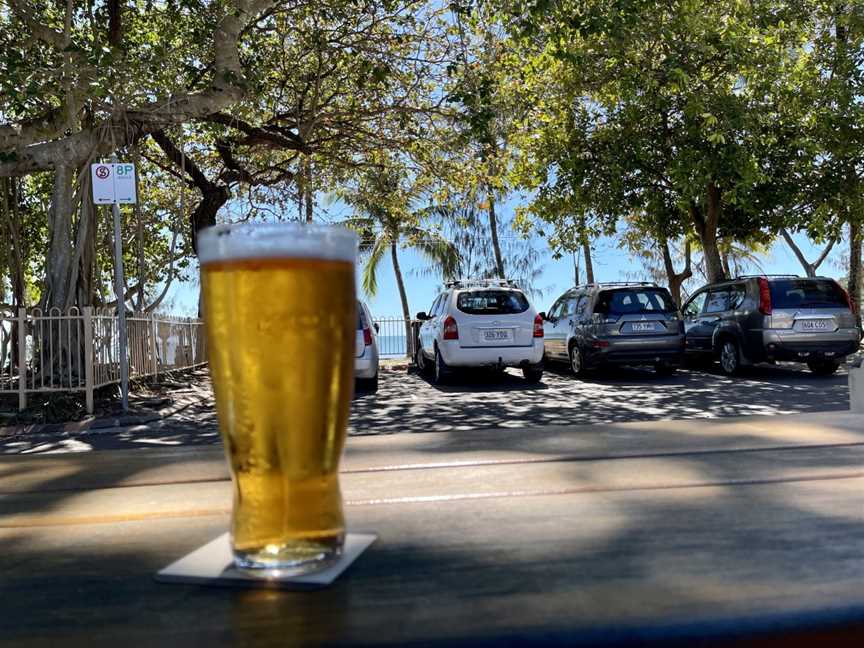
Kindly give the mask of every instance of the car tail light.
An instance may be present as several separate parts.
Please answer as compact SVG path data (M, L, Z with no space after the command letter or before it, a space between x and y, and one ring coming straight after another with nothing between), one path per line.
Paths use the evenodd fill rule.
M372 336L371 329L365 326L363 330L364 342L364 346L372 346Z
M540 338L544 337L543 320L539 314L535 316L533 331L533 338Z
M770 315L773 313L769 285L767 279L763 277L758 277L759 293L759 311L765 315Z
M458 340L458 328L456 320L452 316L448 316L444 322L443 327L443 340Z

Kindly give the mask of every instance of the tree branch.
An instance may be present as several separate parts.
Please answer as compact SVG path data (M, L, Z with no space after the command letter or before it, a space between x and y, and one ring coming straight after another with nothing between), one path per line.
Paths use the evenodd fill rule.
M814 271L822 264L829 254L837 241L837 237L832 237L817 259L813 264Z
M247 136L236 143L244 145L268 145L275 148L281 148L289 150L296 150L308 155L312 152L303 138L296 134L292 133L287 129L274 126L256 127L236 117L222 113L214 113L206 117L204 121L226 125L243 133Z
M808 276L812 276L814 268L806 259L803 254L803 253L794 241L786 228L781 228L780 232L786 243L791 249L804 269Z
M246 90L238 43L242 29L262 11L275 5L278 0L232 0L233 10L229 8L213 33L213 79L209 87L201 91L148 102L129 110L116 105L112 117L88 129L60 139L28 145L22 148L19 143L27 141L27 137L16 142L0 145L0 149L17 148L11 160L0 163L0 176L16 176L52 168L60 162L66 165L80 165L90 154L105 155L129 143L133 138L168 127L200 119L229 107L242 99ZM18 7L23 7L23 0L13 0ZM105 137L105 132L113 132L113 137Z

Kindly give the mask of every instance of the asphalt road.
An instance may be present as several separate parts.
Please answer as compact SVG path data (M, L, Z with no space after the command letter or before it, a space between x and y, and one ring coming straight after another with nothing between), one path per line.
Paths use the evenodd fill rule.
M848 410L848 378L845 368L832 377L816 377L799 364L776 367L762 366L748 369L741 377L729 378L714 370L682 370L670 377L658 377L651 370L627 369L598 373L577 381L563 366L546 372L540 384L527 384L516 370L497 374L475 372L460 374L449 384L439 388L414 371L390 370L382 372L379 391L375 394L358 393L353 403L349 432L353 435L465 431L494 428L533 428L549 426L709 417L785 414ZM163 395L176 401L171 415L146 424L95 429L78 433L28 434L0 438L0 454L76 452L89 450L219 444L219 437L213 399L206 370L197 371L185 389L174 388Z
M845 368L829 378L813 376L804 365L762 366L748 368L740 377L728 378L717 367L707 370L682 370L670 377L658 377L650 369L626 368L598 373L577 381L563 366L545 372L542 382L533 386L526 383L519 372L511 370L499 375L478 372L458 375L451 384L441 387L433 385L424 377L414 372L387 375L376 394L358 394L352 409L351 434L376 434L582 424L705 417L785 414L848 409L848 378Z

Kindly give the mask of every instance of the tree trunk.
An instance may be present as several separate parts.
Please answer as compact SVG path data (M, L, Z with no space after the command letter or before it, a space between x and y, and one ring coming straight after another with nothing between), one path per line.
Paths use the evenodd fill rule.
M579 256L577 252L573 251L572 253L574 270L574 286L580 285L580 277L579 260Z
M413 345L413 339L411 325L410 309L398 258L396 241L391 242L391 257L402 306L406 337L406 348L407 356L412 357L414 352Z
M314 197L313 174L311 154L304 156L304 166L303 171L304 179L303 183L304 187L305 207L306 210L305 219L307 223L313 222L314 213Z
M493 194L490 190L487 194L490 230L496 268L495 268L497 276L501 279L505 279L505 273L503 260L499 243L498 233L497 218L495 210L495 199Z
M120 44L122 36L122 11L123 3L119 0L108 0L108 14L109 18L108 35L108 40L110 44L116 46Z
M21 221L19 207L18 180L14 178L7 178L0 185L0 201L3 205L8 236L8 240L11 244L11 253L8 265L10 272L10 281L12 292L12 304L16 307L26 306L25 299L25 265L24 261L26 254L22 247L21 230Z
M691 203L690 209L694 227L702 245L708 281L713 282L721 281L726 278L718 246L717 233L721 212L721 194L719 188L713 183L709 183L707 190L707 210L704 216L698 205Z
M670 249L669 248L668 241L664 240L661 245L661 249L670 293L676 305L680 308L682 304L681 289L684 281L692 276L691 259L691 246L689 240L685 242L685 269L680 273L676 272Z
M799 247L797 246L789 233L785 228L781 228L780 232L785 241L792 251L803 268L807 277L815 277L816 275L815 267L807 261Z
M861 310L860 306L861 302L862 256L862 233L861 223L853 219L849 223L850 229L849 272L847 287L859 327L861 324Z
M179 150L164 131L156 131L150 135L175 166L190 177L192 181L202 194L202 198L190 218L191 241L193 249L197 253L197 234L201 229L214 225L218 211L230 199L230 189L223 184L217 184L209 180L192 159Z
M585 264L586 282L590 284L595 282L594 272L593 271L593 264L591 254L590 244L586 237L582 242L582 246Z
M45 289L41 302L43 308L58 307L65 310L70 304L69 284L73 254L71 238L72 193L72 167L58 162L55 173L52 202L48 215L49 252L46 259L45 282Z
M79 171L81 183L79 216L76 225L77 229L69 285L69 294L74 296L72 302L77 306L92 305L94 292L93 283L93 273L95 250L95 235L96 229L95 210L90 189L90 177L85 164Z

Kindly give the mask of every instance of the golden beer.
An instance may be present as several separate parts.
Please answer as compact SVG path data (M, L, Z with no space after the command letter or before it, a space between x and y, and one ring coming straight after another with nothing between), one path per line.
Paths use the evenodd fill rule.
M221 432L234 482L234 502L231 531L235 560L240 567L290 570L299 573L323 566L338 556L346 533L337 471L344 444L353 383L356 322L354 262L342 259L289 257L231 258L231 246L217 259L202 258L202 291L210 366Z

